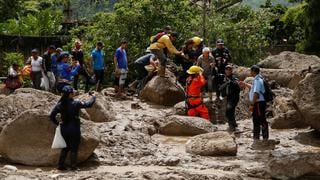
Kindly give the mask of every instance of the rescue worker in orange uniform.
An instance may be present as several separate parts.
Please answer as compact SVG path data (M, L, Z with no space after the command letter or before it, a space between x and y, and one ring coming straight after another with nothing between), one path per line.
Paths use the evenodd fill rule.
M187 112L188 116L198 116L203 118L209 120L209 113L207 108L203 103L201 96L201 88L206 85L206 81L202 73L202 69L198 66L191 66L187 72L189 75L187 82L186 90L187 96L187 104L188 110Z

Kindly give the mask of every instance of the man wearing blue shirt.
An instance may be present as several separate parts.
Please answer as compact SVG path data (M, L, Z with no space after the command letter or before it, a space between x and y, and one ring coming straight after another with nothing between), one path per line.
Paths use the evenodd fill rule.
M254 64L251 68L251 76L255 78L254 79L252 83L252 85L248 84L244 84L245 86L250 88L249 97L249 99L251 103L250 110L252 112L253 120L253 126L254 124L253 131L253 136L254 140L259 140L260 136L260 131L262 131L262 136L264 140L268 140L269 136L268 126L268 122L266 120L266 103L263 95L265 92L264 81L261 75L260 74L260 70L259 66L255 65Z
M115 89L120 98L121 97L124 95L124 89L125 81L127 77L128 69L128 63L126 50L128 47L128 43L126 40L122 40L121 42L121 46L116 50L114 57L115 72L116 76L114 83Z
M104 56L105 56L103 51L102 50L104 46L105 45L101 42L99 42L96 44L96 48L92 51L91 55L92 61L92 66L95 74L96 82L96 90L98 90L98 92L101 88L101 84L103 84L104 76L104 71L105 67L104 60Z

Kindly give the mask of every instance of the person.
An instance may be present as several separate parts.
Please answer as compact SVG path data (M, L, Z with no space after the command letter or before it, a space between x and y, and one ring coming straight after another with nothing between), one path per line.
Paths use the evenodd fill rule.
M187 101L187 115L190 116L198 116L203 118L209 120L209 113L207 108L204 104L202 100L201 93L201 88L206 85L206 81L202 74L202 69L198 66L191 66L187 72L189 76L187 80L186 90L187 96L186 103Z
M153 36L150 38L151 44L156 42L164 35L169 34L173 31L172 30L171 26L165 26L163 30L163 31L158 32L155 36Z
M43 64L42 62L43 70L43 76L47 77L49 82L49 89L45 89L48 90L53 90L55 85L55 78L54 74L52 70L52 57L56 49L54 45L50 45L48 48L48 50L44 53L42 57L43 59Z
M54 73L56 80L57 78L58 72L57 67L59 62L58 60L60 56L63 51L62 48L57 48L55 52L52 56L52 63L51 68L52 66L52 72Z
M92 52L91 54L92 64L95 76L96 82L96 90L100 91L101 89L101 85L103 84L104 78L104 72L105 68L104 57L105 55L102 49L103 49L104 45L103 42L100 41L96 43L96 47Z
M172 43L175 42L178 37L178 33L174 32L169 35L167 34L164 35L154 43L149 46L151 47L148 48L156 57L160 62L160 68L158 72L159 76L161 77L165 77L165 71L167 59L167 57L164 52L164 49L167 48L169 52L173 54L182 56L184 57L182 52L177 50L173 45Z
M210 52L210 48L206 47L203 49L203 53L198 59L196 65L202 68L203 70L203 71L202 75L205 77L206 81L206 88L208 92L209 98L209 102L212 102L213 82L213 71L215 68L215 64L214 59Z
M65 164L64 164L68 153L70 150L71 168L73 170L77 170L77 156L81 138L80 124L79 112L80 114L80 109L84 108L88 108L92 107L95 102L96 98L94 94L90 94L91 96L90 100L86 102L77 101L73 99L75 95L75 91L72 87L68 85L69 86L64 86L62 90L63 94L59 101L53 109L50 114L50 120L56 125L60 124L61 128L61 133L68 147L62 149L60 155L58 166L58 170L66 170ZM57 117L56 119L57 114L61 114L61 122L58 122Z
M138 92L144 88L142 87L146 84L147 80L147 76L149 75L149 73L145 68L145 66L150 65L153 67L153 72L157 70L157 64L156 62L157 60L154 54L150 53L149 53L137 59L134 63L135 71L137 75L138 87Z
M235 113L236 107L239 101L240 96L240 92L241 88L240 89L239 81L233 73L233 68L231 65L227 65L225 68L225 75L224 82L220 88L223 89L220 91L225 92L221 94L223 94L223 97L226 97L227 102L225 114L228 120L229 130L232 132L236 131L237 125L235 117Z
M64 87L72 84L72 81L75 74L77 74L77 73L80 68L80 66L78 62L75 63L77 64L69 65L68 63L69 57L69 53L65 52L61 55L62 60L58 65L58 81L56 89L59 90L57 91L61 93L64 91L62 91Z
M120 46L116 51L114 57L115 72L116 76L114 82L115 92L117 93L118 97L124 97L124 90L125 82L127 77L128 69L128 63L126 50L128 47L128 43L127 41L123 39Z
M89 90L89 85L90 77L86 69L85 63L84 60L84 54L82 49L81 48L82 44L80 40L76 40L75 43L75 48L71 51L71 55L75 58L75 60L79 62L80 66L80 68L78 72L79 73L74 76L73 85L74 89L77 90L78 88L79 75L83 76L85 79L85 92L88 92Z
M260 67L257 65L253 65L251 68L251 76L254 77L252 84L250 84L242 82L242 86L250 88L249 95L249 99L251 103L250 108L251 113L252 111L253 123L253 136L254 140L259 140L260 138L260 131L262 132L262 136L264 140L268 140L269 136L268 123L266 120L266 103L263 95L265 92L264 81L260 73Z
M231 56L229 51L224 45L224 41L222 39L218 39L216 42L216 47L217 48L213 49L212 54L214 56L217 69L219 74L224 74L225 72L225 66L229 63L231 62Z
M5 87L9 90L9 93L11 93L15 91L16 89L20 88L23 84L23 82L21 78L21 73L19 67L20 66L16 63L13 63L11 67L10 65L8 72L8 76L5 83Z
M203 51L203 48L205 48L204 42L202 38L196 36L196 37L191 38L192 44L193 42L194 51L194 55L196 59L201 55L202 55Z
M33 88L41 90L39 89L41 89L40 84L41 86L41 81L43 68L42 64L43 62L43 58L38 55L38 51L37 49L33 49L31 52L32 56L28 58L26 65L27 64L31 65L31 79L33 84Z

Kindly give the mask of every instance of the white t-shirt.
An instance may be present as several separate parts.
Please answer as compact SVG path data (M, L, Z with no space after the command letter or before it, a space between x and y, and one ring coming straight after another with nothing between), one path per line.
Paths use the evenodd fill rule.
M42 64L43 60L42 57L38 56L38 58L36 60L32 57L34 56L31 56L28 61L31 61L31 66L32 72L38 72L42 70Z

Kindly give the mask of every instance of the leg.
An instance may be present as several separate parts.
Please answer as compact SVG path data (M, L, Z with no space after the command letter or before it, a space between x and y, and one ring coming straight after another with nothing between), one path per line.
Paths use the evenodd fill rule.
M121 70L121 74L119 80L119 89L122 95L125 93L124 90L125 85L125 81L127 77L127 73L126 70L122 69Z
M252 112L253 120L253 138L255 139L259 139L260 137L260 124L261 126L260 120L258 114L258 105L256 104L258 104L257 102L254 106L253 113Z
M196 110L193 108L192 109L188 109L187 114L189 116L196 116L197 114Z
M86 82L85 83L85 92L88 92L89 90L89 85L91 77L89 75L87 71L84 67L82 67L83 71L82 69L81 75L85 78Z
M75 90L78 90L78 84L79 78L79 74L76 74L74 77L73 82L73 86Z
M162 52L164 51L162 50L154 49L156 50L151 50L154 55L159 59L160 63L160 67L158 73L159 76L164 77L165 77L165 71L167 59L166 55Z
M230 130L234 131L235 130L237 126L235 118L235 109L236 107L233 102L228 101L227 104L226 113L226 117L227 117Z
M73 170L77 170L77 160L78 150L80 143L81 136L80 132L77 133L71 136L70 148L71 152L70 156L71 164L71 169Z
M207 87L208 91L209 101L212 102L212 98L213 94L212 96L213 88L212 76L208 76L207 79Z
M201 105L196 108L196 110L200 116L201 117L208 120L210 119L209 116L209 112L207 108L204 104Z
M260 119L261 125L262 135L264 140L268 140L269 138L268 122L266 120L266 114L265 116L266 108L266 104L265 102L261 102L260 105L260 109L261 115Z
M58 165L58 170L66 170L66 168L64 164L69 150L68 146L67 148L63 148L61 151Z

